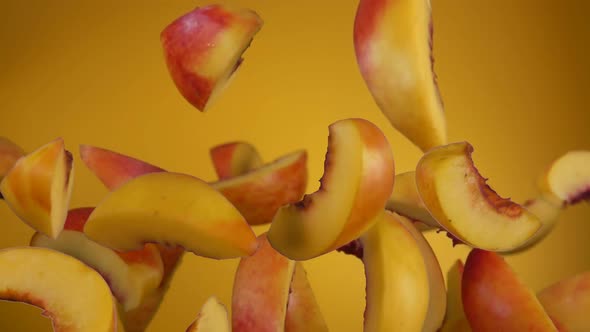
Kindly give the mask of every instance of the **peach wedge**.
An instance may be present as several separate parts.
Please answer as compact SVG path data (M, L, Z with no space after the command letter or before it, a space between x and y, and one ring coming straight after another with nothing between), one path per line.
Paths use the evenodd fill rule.
M25 155L25 154L21 147L16 144L10 140L4 137L0 137L0 181L12 168L18 159Z
M440 330L440 332L471 332L471 329L463 308L462 291L462 280L464 268L464 264L461 260L457 260L450 269L447 274L447 304L445 318L443 325Z
M395 175L395 185L392 193L386 205L386 209L408 218L412 220L417 227L422 230L434 229L440 227L436 220L431 216L426 207L422 201L417 189L415 172L411 171Z
M473 248L466 261L462 281L462 300L465 314L473 331L491 332L502 331L558 331L533 292L519 279L501 256L493 252Z
M296 260L304 260L313 258L336 249L352 241L373 225L375 218L382 212L393 189L394 177L394 161L389 143L379 128L369 121L362 119L344 119L331 124L329 128L328 152L326 156L324 174L320 181L320 188L315 193L305 196L302 201L282 207L274 217L268 233L268 238L273 247L288 258Z
M541 223L538 218L522 206L501 197L486 184L486 180L481 176L475 166L471 157L474 148L467 142L460 142L438 147L427 152L418 163L416 170L416 182L419 194L430 213L446 231L462 242L476 248L493 251L509 251L526 243L541 227Z
M590 316L588 316L588 311L590 307L590 272L585 272L562 280L544 289L537 294L538 299L554 323L560 331L590 331Z
M574 204L580 201L586 200L590 201L590 151L570 151L552 162L539 181L539 185L543 193L550 197L559 204Z
M255 34L261 29L263 22L259 16L251 10L216 4L196 8L173 21L161 33L161 41L167 66L174 83L184 98L199 110L204 111L213 101L226 85L243 60L241 56L249 46Z
M246 142L231 142L216 146L210 149L210 154L213 165L220 180L244 174L252 170L262 166L262 159L254 146Z
M44 314L52 319L54 331L59 332L85 332L90 331L103 332L114 332L118 330L118 323L116 303L106 282L97 272L73 257L46 248L16 247L0 251L0 299L28 303L44 309Z
M70 152L65 150L64 141L60 138L45 145L33 152L19 159L0 184L0 191L5 201L18 217L34 229L52 238L56 238L63 229L67 214L73 183L73 170L72 166L73 160Z
M210 297L205 303L200 311L196 320L187 328L186 332L231 332L230 324L229 323L227 310L223 304L215 297Z
M446 125L442 103L436 81L436 76L433 69L431 8L429 0L359 0L354 26L354 46L360 71L376 103L392 124L396 128L411 141L424 151L446 143Z
M241 215L230 202L217 191L200 179L184 174L165 172L145 174L130 180L111 193L94 209L83 230L88 237L101 244L119 251L138 250L146 243L174 244L201 256L219 259L234 258L252 254L256 248L256 238L252 230Z

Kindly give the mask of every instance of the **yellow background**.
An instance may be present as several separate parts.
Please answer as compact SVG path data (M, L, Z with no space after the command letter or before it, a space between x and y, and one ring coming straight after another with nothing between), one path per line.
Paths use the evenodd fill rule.
M78 144L91 144L123 152L171 170L191 173L209 181L215 178L207 151L211 146L232 140L244 140L254 143L267 161L302 147L309 152L309 193L315 190L322 173L328 124L346 117L363 117L380 125L393 146L397 173L413 169L421 153L389 125L374 103L357 69L352 44L352 24L358 0L232 1L257 10L266 23L245 56L246 60L234 81L208 113L197 112L175 90L164 63L158 34L169 22L205 1L174 0L164 1L36 1L2 0L0 14L0 135L7 136L30 151L61 135L75 157L75 187L71 207L95 205L107 191L79 161ZM499 193L521 202L535 194L534 179L551 160L571 149L590 149L590 114L586 105L590 83L590 31L586 16L590 9L589 1L504 0L500 1L437 0L433 2L436 68L446 109L450 141L468 140L475 146L474 162ZM507 258L517 272L535 291L568 275L590 269L590 205L582 204L566 210L557 229L540 245L527 253ZM231 289L237 260L215 261L187 255L175 278L172 287L149 331L184 331L209 295L216 295L228 306L231 302ZM364 302L364 276L361 262L342 254L333 253L305 263L314 290L331 331L361 331ZM46 319L37 316L39 311L20 304L0 303L0 331L44 331L51 327ZM1 203L0 208L0 248L27 244L33 232ZM443 234L428 234L445 271L455 259L466 257L467 248L452 248Z

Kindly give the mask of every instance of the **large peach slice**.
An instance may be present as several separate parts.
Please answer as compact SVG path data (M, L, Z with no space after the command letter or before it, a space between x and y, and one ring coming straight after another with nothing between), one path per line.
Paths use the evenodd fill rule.
M268 239L274 248L291 259L302 260L313 258L338 248L359 237L362 233L373 225L375 219L383 210L393 188L394 178L394 163L390 145L380 129L369 121L362 119L344 119L331 124L325 167L319 190L312 194L305 196L303 200L279 209L272 222L268 235Z
M0 181L9 171L14 165L18 159L25 155L25 153L22 148L7 138L0 136Z
M255 34L259 31L263 24L261 19L254 11L224 5L216 4L197 8L176 19L161 32L161 41L167 66L174 82L182 96L196 108L203 111L212 103L216 96L220 93L243 60L241 56L250 44Z
M590 151L580 151L571 151L553 161L539 180L539 185L543 192L559 204L574 204L580 201L585 200L590 201Z
M215 297L210 297L205 303L200 311L196 320L187 328L186 332L230 332L231 330L228 318L227 308Z
M433 66L432 45L432 26L430 1L397 0L360 0L354 24L354 43L357 61L362 75L376 103L392 124L396 128L411 141L424 151L446 143L446 125L442 103L436 82Z
M97 272L73 257L46 248L19 247L0 250L0 299L28 303L44 309L44 314L52 319L54 331L59 332L85 332L89 331L104 332L117 332L117 310L116 303L106 282Z
M94 208L78 208L71 210L68 214L64 229L57 239L52 239L38 232L34 234L31 240L31 246L43 247L59 251L79 259L100 273L108 283L114 295L121 304L123 309L127 311L137 307L149 293L159 287L163 277L163 264L158 249L152 244L147 244L140 250L122 253L114 251L89 240L83 232L84 225Z
M272 248L267 239L265 234L261 234L258 239L259 246L255 254L241 259L235 277L232 300L232 324L234 332L247 331L288 331L293 332L316 331L327 331L326 327L310 287L307 281L302 265L285 257Z
M544 289L537 294L538 299L546 311L560 331L590 331L590 317L588 314L590 307L590 272L585 272L562 280Z
M252 230L237 210L224 196L200 179L184 174L165 172L145 174L130 180L108 195L95 209L90 216L83 230L92 239L101 244L119 251L138 250L146 243L174 244L194 253L206 257L220 259L240 257L252 254L256 248L256 238Z
M493 252L473 248L466 261L462 282L462 297L465 314L473 331L558 331L533 292L519 279L501 256Z
M522 206L507 199L501 197L486 184L486 180L481 176L475 166L471 157L474 148L467 142L460 142L438 147L426 153L419 162L416 169L416 182L419 194L431 214L445 230L461 241L471 246L492 251L509 251L522 245L530 239L541 227L541 223L537 217Z
M73 160L70 152L65 150L64 141L60 138L45 145L33 152L19 159L0 184L0 191L6 202L18 217L34 229L55 239L62 230L66 219L73 183L73 170L72 166Z
M463 308L461 287L462 289L462 278L464 269L464 265L461 260L457 260L448 271L447 276L447 309L443 326L441 327L440 332L471 332L471 329Z
M246 142L231 142L215 146L210 149L210 154L213 165L220 180L244 174L252 170L262 166L262 159L254 146Z
M431 229L440 227L434 218L430 215L419 194L417 189L415 172L411 171L398 174L395 177L395 185L392 193L386 205L386 209L408 218L412 220L421 230Z

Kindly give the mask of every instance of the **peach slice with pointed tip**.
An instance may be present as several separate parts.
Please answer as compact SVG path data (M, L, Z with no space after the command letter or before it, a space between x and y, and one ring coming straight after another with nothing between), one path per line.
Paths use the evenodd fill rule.
M509 251L526 243L541 227L541 223L538 218L522 206L507 199L501 197L486 184L486 180L479 173L475 166L471 157L474 148L467 142L459 142L435 148L426 153L420 160L416 169L416 184L421 198L430 213L444 229L457 239L470 246L492 251Z
M20 158L25 155L25 153L22 148L7 138L0 136L0 181L7 174L17 161Z
M560 331L590 331L590 316L588 316L588 310L590 307L590 272L585 272L574 276L566 278L540 291L537 295L540 302L549 316Z
M44 248L20 247L0 250L0 299L27 303L44 309L44 314L52 319L53 329L57 332L84 332L88 331L105 332L114 332L123 330L118 327L117 309L116 303L106 282L97 272L75 258L56 251Z
M415 172L413 171L397 174L395 177L395 185L392 193L386 205L386 209L408 218L415 222L421 223L417 227L424 230L441 227L430 214L422 201L417 189Z
M466 317L463 307L461 287L462 287L462 278L464 269L464 265L461 260L457 260L450 268L447 274L447 288L448 292L447 299L447 309L443 325L440 330L440 332L471 332L471 329Z
M160 33L161 41L167 66L174 83L179 91L186 100L202 112L209 106L225 87L243 60L241 56L249 46L255 34L261 29L264 21L253 11L227 5L215 4L202 7L198 7L173 21Z
M18 217L34 229L52 238L56 238L62 230L66 219L69 204L73 185L73 160L70 152L65 149L63 139L58 138L33 152L19 159L0 184L0 191L7 204Z
M392 124L396 128L423 151L446 143L446 124L442 102L439 93L433 66L432 45L432 26L430 1L394 0L360 0L357 10L354 25L354 44L356 57L362 76L378 106Z
M186 332L231 332L227 310L223 304L215 297L210 297L205 303L200 311L196 320L187 328Z
M296 262L290 287L289 297L287 303L287 311L285 319L285 332L304 332L308 331L321 332L327 332L328 328L321 312L319 305L316 300L302 262Z
M518 278L510 267L501 256L493 252L477 249L473 249L468 256L465 265L462 282L462 298L465 314L471 327L475 331L557 331L555 326L532 291Z
M326 156L324 174L320 182L320 189L313 194L305 196L302 201L282 207L277 212L273 219L268 235L269 240L273 247L284 255L295 260L304 260L313 258L336 249L359 237L362 233L372 226L375 219L383 210L393 188L394 178L394 163L390 145L385 136L377 126L365 119L344 119L331 124L329 130L328 152Z
M215 170L220 180L237 176L242 175L261 166L262 166L262 159L254 146L246 142L231 142L216 146L210 149L210 155Z
M154 243L178 245L200 256L219 259L234 258L252 254L256 249L256 236L239 212L235 208L224 196L200 179L184 174L168 172L158 172L141 175L127 182L111 193L94 209L83 230L89 238L101 244L119 251L139 250L145 243Z
M83 232L84 225L94 208L78 208L69 211L64 229L57 239L52 239L38 232L34 234L31 240L31 246L48 248L67 254L80 260L100 273L108 283L114 295L122 306L123 310L127 311L136 308L150 292L159 287L163 277L163 264L157 247L152 244L146 244L141 250L122 253L114 251L89 240Z
M574 204L582 200L590 201L590 167L587 166L590 164L590 151L577 150L568 152L555 160L551 164L540 178L539 183L542 192L558 203L569 204Z

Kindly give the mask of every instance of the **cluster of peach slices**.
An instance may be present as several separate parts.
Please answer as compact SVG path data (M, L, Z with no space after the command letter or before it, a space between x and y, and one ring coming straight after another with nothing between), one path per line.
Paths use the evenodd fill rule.
M0 250L0 299L39 305L52 320L55 331L144 331L157 310L185 251L213 259L241 258L235 275L230 320L225 306L212 295L187 331L258 331L319 332L328 330L312 291L302 262L337 250L361 258L366 272L365 331L590 331L590 273L583 273L559 282L535 295L514 273L500 255L524 250L544 239L565 207L590 198L590 151L572 151L556 159L539 178L539 196L521 205L499 196L486 183L471 159L473 148L468 142L447 143L443 112L432 67L432 31L430 5L426 0L360 0L354 27L354 44L360 71L376 101L393 126L425 152L414 171L395 175L392 150L381 129L365 119L343 119L330 125L324 172L319 190L307 195L307 152L299 150L265 164L254 146L242 141L223 144L209 150L219 179L208 183L194 176L170 171L126 155L90 145L80 146L80 158L111 192L95 207L69 208L73 182L73 157L59 138L28 154L8 139L0 139L0 191L4 201L16 215L36 231L28 246ZM255 12L219 4L196 8L173 22L160 34L170 75L183 96L195 107L203 111L221 91L243 60L241 56L263 23ZM432 229L445 230L454 241L473 248L464 264L459 260L449 272L446 285L437 257L421 231ZM270 225L267 231L256 237L251 225Z

